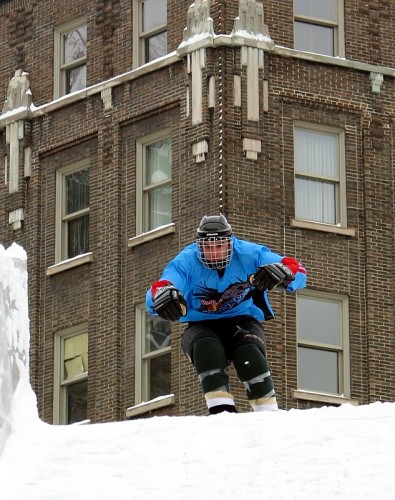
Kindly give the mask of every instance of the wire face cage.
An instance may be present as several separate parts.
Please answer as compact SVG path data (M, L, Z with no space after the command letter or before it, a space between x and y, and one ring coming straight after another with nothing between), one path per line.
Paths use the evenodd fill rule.
M196 242L198 249L198 258L203 265L208 268L217 270L224 269L231 261L233 253L233 241L231 236L220 237L219 235L215 237L209 237L197 238Z

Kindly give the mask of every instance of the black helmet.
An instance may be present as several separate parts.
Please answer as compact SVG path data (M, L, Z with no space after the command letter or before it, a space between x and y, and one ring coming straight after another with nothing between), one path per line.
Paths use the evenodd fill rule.
M232 236L232 230L230 225L224 215L220 214L222 215L216 216L205 216L203 217L197 230L197 238L214 237Z
M232 229L225 217L222 214L218 216L204 216L197 230L197 254L200 261L204 266L210 269L224 269L231 261L233 253L233 248ZM226 243L226 247L223 252L217 248L220 242Z

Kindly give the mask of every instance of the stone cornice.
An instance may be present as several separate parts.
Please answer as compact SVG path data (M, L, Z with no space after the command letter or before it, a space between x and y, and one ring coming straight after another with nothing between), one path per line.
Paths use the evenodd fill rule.
M395 68L377 65L356 61L335 57L306 52L275 45L272 53L282 56L305 60L325 64L348 68L363 72L372 73L370 72L380 73L386 76L395 77Z
M0 117L0 129L3 129L7 125L21 119L31 119L42 116L85 99L90 96L97 94L101 94L104 90L120 85L180 61L180 59L174 51L163 57L130 71L73 93L65 95L58 99L37 107L32 104L26 107L22 107L3 113Z
M245 36L241 33L233 33L229 35L216 35L181 44L177 50L163 57L130 71L55 100L37 107L32 104L27 108L19 108L0 116L0 130L10 123L23 119L32 119L52 112L85 99L90 96L100 94L103 90L117 86L133 80L162 68L181 61L186 55L198 49L225 46L240 47L244 46L258 48L275 55L331 65L368 73L379 73L395 79L395 68L388 67L306 52L296 50L272 44L269 40L262 37Z

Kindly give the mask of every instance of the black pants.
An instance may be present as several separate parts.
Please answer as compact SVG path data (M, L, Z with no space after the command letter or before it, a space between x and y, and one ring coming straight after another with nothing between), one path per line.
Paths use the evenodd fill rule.
M252 317L246 316L240 316L233 318L203 321L190 323L185 332L182 339L182 348L193 364L199 377L200 384L210 413L218 413L224 411L235 412L236 410L229 383L229 377L225 370L232 361L239 378L245 387L247 396L254 411L271 410L278 409L276 401L274 387L266 356L266 348L264 332L260 323Z
M208 337L212 337L218 339L223 346L229 362L233 360L233 354L235 350L244 345L253 344L257 345L266 358L266 344L264 332L262 326L255 318L248 316L238 316L238 317L196 322L190 322L182 338L181 344L183 351L193 363L193 346L196 341Z

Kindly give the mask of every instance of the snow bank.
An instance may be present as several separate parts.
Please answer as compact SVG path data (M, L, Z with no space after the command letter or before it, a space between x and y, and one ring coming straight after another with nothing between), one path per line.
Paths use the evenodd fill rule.
M18 426L34 418L38 418L37 412L36 399L29 382L29 331L28 308L27 279L27 259L25 251L15 243L6 250L0 244L0 456L3 450L6 440L13 428Z

